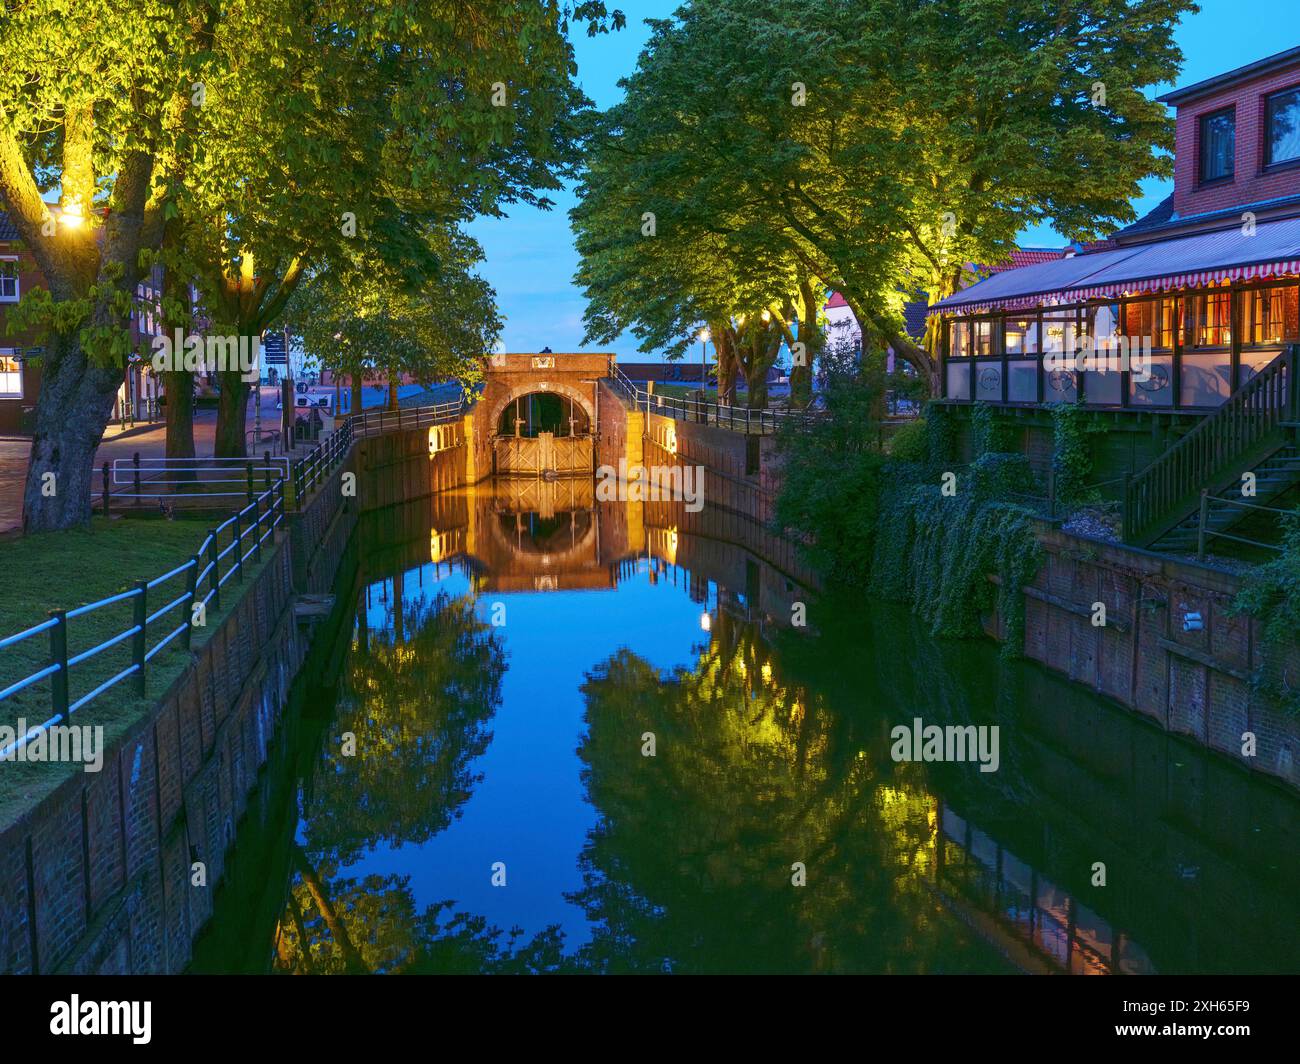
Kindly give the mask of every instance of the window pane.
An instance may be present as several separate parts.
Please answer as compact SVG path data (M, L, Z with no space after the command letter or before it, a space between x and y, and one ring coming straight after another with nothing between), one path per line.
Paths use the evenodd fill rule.
M1246 292L1245 328L1246 342L1257 344L1272 344L1296 339L1300 334L1300 318L1297 301L1300 296L1300 289L1294 286L1280 287L1258 289Z
M1042 326L1043 332L1043 351L1050 353L1074 352L1076 348L1076 321L1074 313L1067 314L1044 315Z
M0 299L15 300L19 297L18 278L18 265L15 261L0 261Z
M971 364L967 362L950 362L946 364L947 390L947 398L966 400L970 398L970 374Z
M1226 111L1202 117L1200 124L1201 144L1200 165L1201 181L1205 182L1232 176L1234 169L1235 143L1235 121L1233 112Z
M1091 404L1112 405L1117 406L1121 404L1122 388L1122 375L1118 369L1099 371L1089 371L1084 374L1085 402Z
M1268 162L1277 163L1300 159L1300 88L1276 95L1269 99L1268 112Z
M1130 404L1138 406L1159 407L1171 407L1173 403L1172 378L1173 355L1153 355L1145 379L1141 379L1141 374L1130 375Z
M1044 398L1047 403L1060 402L1075 402L1078 397L1078 376L1076 372L1058 369L1045 372L1044 379Z
M1238 387L1246 383L1275 359L1280 354L1280 349L1266 350L1253 349L1241 351L1238 371Z
M1033 353L1038 352L1038 326L1035 318L1024 318L1012 319L1008 318L1005 323L1006 350L1008 354Z
M977 363L975 367L976 379L976 398L982 400L1000 402L1002 398L1002 367L1000 363L991 362L987 363Z
M964 357L970 354L970 344L969 335L970 325L966 322L954 322L951 328L950 357Z
M1037 368L1038 364L1036 360L1014 360L1007 363L1008 381L1008 401L1031 403L1038 401L1037 386Z
M1189 345L1197 347L1226 346L1231 343L1231 296L1228 291L1193 295L1188 302L1189 308L1188 327L1186 340Z
M1180 406L1218 406L1227 398L1231 390L1230 357L1228 353L1197 354L1185 352L1182 357L1180 381Z
M16 353L13 349L2 349L0 353L0 395L8 397L22 397L22 388L21 365L15 357Z

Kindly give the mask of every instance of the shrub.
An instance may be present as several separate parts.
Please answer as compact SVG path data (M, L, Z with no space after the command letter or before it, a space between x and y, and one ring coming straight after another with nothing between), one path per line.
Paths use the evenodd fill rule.
M890 457L896 461L923 465L927 462L929 441L926 419L918 418L901 426L889 441L888 450Z

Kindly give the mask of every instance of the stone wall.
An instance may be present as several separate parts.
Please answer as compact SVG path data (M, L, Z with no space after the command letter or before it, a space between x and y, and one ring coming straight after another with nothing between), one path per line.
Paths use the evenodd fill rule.
M73 776L0 835L0 970L9 973L177 973L187 965L193 940L211 913L213 895L249 794L268 755L290 687L307 648L294 618L295 577L315 588L331 580L357 515L326 482L270 549L264 567L148 716L133 724L105 753L102 772ZM195 862L203 864L207 884L193 885Z

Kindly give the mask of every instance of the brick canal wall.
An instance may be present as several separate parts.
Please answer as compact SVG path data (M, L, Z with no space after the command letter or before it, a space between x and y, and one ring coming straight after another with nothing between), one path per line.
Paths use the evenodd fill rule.
M186 968L195 936L211 914L213 894L249 794L268 755L291 684L307 649L294 617L295 592L328 588L356 519L356 509L341 498L336 472L280 538L254 581L147 717L139 721L106 751L101 773L78 773L0 835L0 971L8 973L176 973ZM192 885L194 862L205 865L206 886ZM227 584L227 594L240 591L238 584Z
M1170 732L1187 736L1247 767L1300 787L1300 720L1282 711L1252 689L1251 675L1265 664L1262 623L1250 617L1233 615L1229 608L1240 587L1240 578L1222 571L1115 544L1079 538L1046 526L1040 535L1047 561L1026 593L1025 655L1149 718ZM1300 647L1290 647L1287 674L1300 676ZM1255 756L1243 756L1243 733L1256 736ZM1106 625L1092 624L1095 602L1106 605ZM1200 625L1185 631L1185 617L1199 613ZM985 623L990 635L1001 637L995 617Z

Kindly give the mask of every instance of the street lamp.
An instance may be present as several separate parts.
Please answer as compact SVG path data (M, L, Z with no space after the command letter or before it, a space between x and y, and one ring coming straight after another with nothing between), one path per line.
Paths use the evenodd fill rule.
M699 336L702 345L701 354L701 390L702 396L706 389L707 381L706 356L707 345L711 338L710 330L706 327L700 331Z

